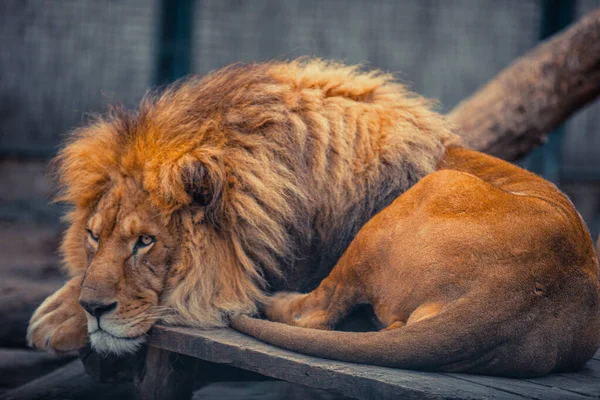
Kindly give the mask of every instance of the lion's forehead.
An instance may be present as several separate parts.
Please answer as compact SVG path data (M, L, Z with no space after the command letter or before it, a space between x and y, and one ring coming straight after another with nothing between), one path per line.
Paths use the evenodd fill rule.
M88 228L96 232L104 231L110 228L118 228L117 230L127 235L133 235L139 233L141 230L148 229L149 222L156 213L150 203L147 195L143 190L131 185L116 185L101 196L94 211L88 221Z

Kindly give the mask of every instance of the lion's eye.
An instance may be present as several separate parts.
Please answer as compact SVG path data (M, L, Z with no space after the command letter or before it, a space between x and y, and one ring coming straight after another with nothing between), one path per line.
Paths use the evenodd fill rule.
M91 242L96 243L98 243L99 239L98 236L94 235L92 231L90 229L86 229L86 230L88 234L88 238Z
M136 245L137 248L141 248L149 246L155 242L155 239L152 237L148 235L140 235L138 239Z

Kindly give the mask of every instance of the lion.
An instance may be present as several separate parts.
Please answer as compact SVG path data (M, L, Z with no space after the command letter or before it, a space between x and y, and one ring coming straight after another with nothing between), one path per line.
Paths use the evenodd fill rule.
M364 225L327 278L311 293L277 293L267 301L264 311L270 322L239 315L231 321L234 328L269 343L301 353L338 360L409 369L470 373L514 377L530 377L579 368L593 356L600 343L600 286L598 278L598 261L589 232L573 205L554 185L516 166L489 156L459 147L449 146L436 171L422 179ZM342 332L329 330L355 307L364 304L371 305L383 329L377 332Z
M57 199L72 206L66 217L68 227L61 244L62 259L70 280L40 305L30 320L27 336L30 346L51 351L68 351L82 347L88 340L97 352L127 353L135 351L144 341L155 322L204 328L227 326L230 316L254 314L272 291L311 291L324 279L362 226L407 189L435 170L449 145L458 141L448 122L431 108L431 102L411 92L387 74L314 59L301 60L232 65L201 78L191 77L144 98L136 111L117 108L72 133L54 161L60 190Z
M600 344L600 289L597 259L588 230L568 199L549 182L508 163L461 147L450 123L432 109L432 103L408 90L387 74L315 60L232 65L201 79L191 78L145 98L136 112L117 110L74 133L56 160L62 200L72 205L61 250L71 280L41 305L31 318L27 339L35 347L57 351L75 349L89 341L98 352L128 353L137 350L155 322L204 328L228 326L279 346L320 357L404 368L530 377L579 367L589 359ZM383 331L358 333L330 330L355 307L363 304L371 305ZM270 321L252 319L262 307Z

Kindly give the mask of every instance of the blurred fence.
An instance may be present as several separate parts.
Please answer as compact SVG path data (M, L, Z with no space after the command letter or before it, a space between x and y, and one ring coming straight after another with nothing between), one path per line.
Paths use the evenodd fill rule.
M448 110L491 78L500 70L539 41L548 7L572 7L575 18L600 5L600 0L370 0L177 0L3 0L0 5L0 157L47 159L55 153L63 135L75 126L82 124L88 113L102 111L107 103L122 103L133 107L149 88L189 73L202 74L233 62L293 58L305 55L336 59L349 63L359 63L393 72L420 93L440 100L441 110ZM554 139L555 164L563 181L600 180L600 105L596 104L575 116L564 128L564 135Z

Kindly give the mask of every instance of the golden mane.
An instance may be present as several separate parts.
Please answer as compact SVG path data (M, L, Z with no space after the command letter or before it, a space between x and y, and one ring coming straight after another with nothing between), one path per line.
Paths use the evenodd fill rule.
M169 275L163 302L179 312L166 322L203 326L223 325L225 315L255 312L256 304L263 300L266 277L270 282L277 276L290 279L291 274L303 274L300 259L312 255L313 273L323 275L332 266L361 226L371 217L425 175L434 171L447 146L454 138L445 119L430 109L429 101L411 93L386 74L315 60L292 61L230 66L200 79L192 77L146 97L135 113L117 109L74 133L56 159L57 175L62 189L58 198L74 206L69 218L72 225L65 237L62 249L67 267L73 275L82 269L79 233L94 206L109 189L125 179L133 181L161 211L161 218L181 224L180 254Z

